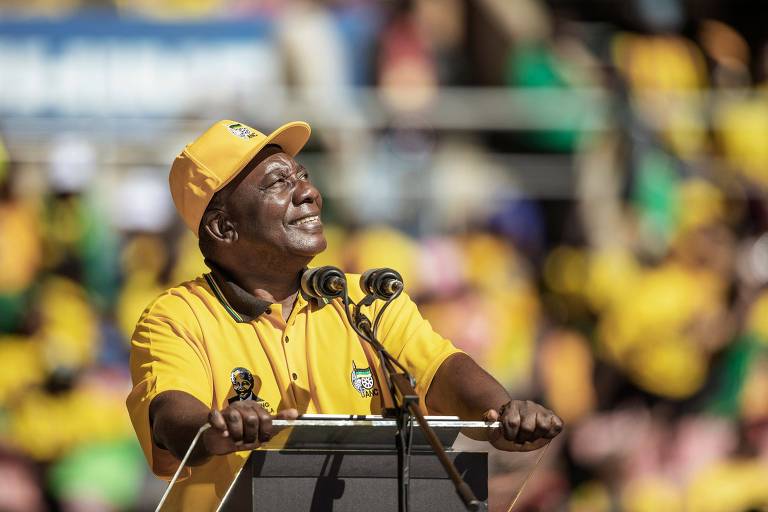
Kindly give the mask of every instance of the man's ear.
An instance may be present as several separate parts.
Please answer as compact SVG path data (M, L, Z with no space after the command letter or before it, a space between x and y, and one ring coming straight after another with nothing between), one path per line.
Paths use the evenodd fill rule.
M211 238L217 241L225 243L235 243L238 239L238 234L235 225L224 211L215 209L207 212L204 221L204 229Z

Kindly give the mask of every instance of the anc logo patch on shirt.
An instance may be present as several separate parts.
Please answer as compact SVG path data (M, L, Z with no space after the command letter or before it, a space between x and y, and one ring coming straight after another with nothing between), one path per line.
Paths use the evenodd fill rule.
M374 380L370 366L367 368L357 368L353 359L352 366L351 381L352 385L360 394L364 398L368 398L379 395L379 391L374 386Z
M255 380L251 372L247 368L237 367L231 370L230 379L236 395L228 399L228 403L232 403L245 400L253 400L265 410L271 414L275 413L269 402L255 395L253 391Z
M227 127L232 134L240 138L245 139L250 139L255 137L256 133L250 128L239 123L234 123L227 126Z

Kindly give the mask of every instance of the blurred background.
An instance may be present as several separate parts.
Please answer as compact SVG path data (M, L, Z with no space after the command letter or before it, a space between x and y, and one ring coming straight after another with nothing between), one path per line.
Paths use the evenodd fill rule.
M569 426L548 451L515 509L522 511L644 511L737 512L768 510L768 157L768 3L743 0L327 0L3 0L0 11L0 512L153 510L164 486L149 474L126 414L128 340L141 311L162 289L205 272L195 241L175 215L167 186L167 172L176 153L215 120L228 117L267 131L289 120L308 120L315 132L300 157L324 195L329 249L315 261L354 272L381 265L397 268L433 327L475 357L517 397L539 400L558 412ZM491 510L505 510L538 455L491 453Z

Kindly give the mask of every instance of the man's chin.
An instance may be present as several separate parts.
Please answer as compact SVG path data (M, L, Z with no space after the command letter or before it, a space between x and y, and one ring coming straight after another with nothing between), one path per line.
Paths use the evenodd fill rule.
M324 251L327 247L327 241L322 235L319 239L305 242L300 244L296 244L291 252L295 255L305 257L310 259L313 258Z

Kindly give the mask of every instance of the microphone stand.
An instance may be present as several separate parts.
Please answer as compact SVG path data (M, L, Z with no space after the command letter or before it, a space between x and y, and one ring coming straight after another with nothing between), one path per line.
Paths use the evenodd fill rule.
M377 339L369 319L355 305L353 326L360 336L370 344L378 353L389 389L395 403L392 411L385 411L386 415L394 415L397 421L398 429L396 440L398 451L398 512L408 512L408 467L407 460L410 454L410 435L406 436L407 429L415 418L453 484L466 509L472 511L487 511L487 505L476 498L470 487L463 479L447 455L440 441L432 428L426 420L419 407L419 398L414 388L414 380L404 367L391 355Z

